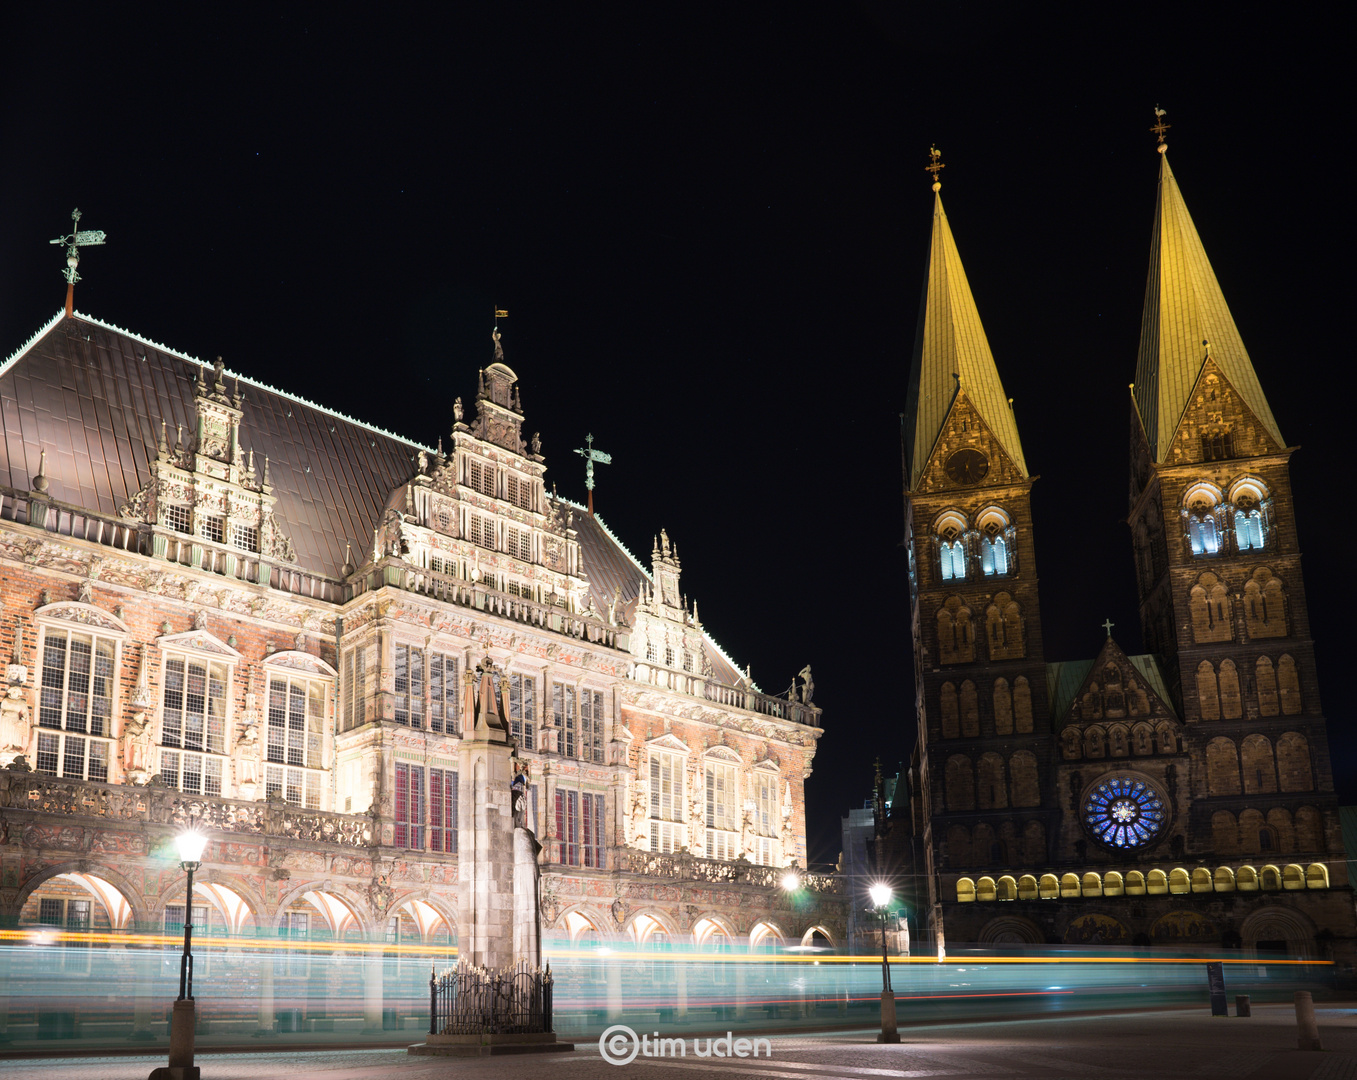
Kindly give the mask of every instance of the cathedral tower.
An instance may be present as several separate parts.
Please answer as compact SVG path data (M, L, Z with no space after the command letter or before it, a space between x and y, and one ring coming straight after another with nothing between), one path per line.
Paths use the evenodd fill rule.
M916 859L927 866L934 930L944 902L954 898L956 877L974 868L1046 861L1052 812L1047 784L1051 747L1030 501L1031 483L1010 401L1005 394L939 195L935 194L931 244L903 423L906 537L909 558L919 740L913 777Z
M1290 455L1204 250L1161 143L1160 173L1132 410L1130 511L1145 647L1162 656L1192 762L1192 802L1188 853L1223 861L1237 855L1296 863L1323 862L1339 845L1335 801L1306 604L1289 474Z

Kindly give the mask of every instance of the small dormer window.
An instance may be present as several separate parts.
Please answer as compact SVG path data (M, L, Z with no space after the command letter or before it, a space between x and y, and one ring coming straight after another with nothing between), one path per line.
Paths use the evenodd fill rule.
M176 532L185 533L190 533L190 509L187 505L179 504L166 504L163 509L163 523L169 528Z
M259 531L257 527L238 523L233 526L232 535L232 545L240 549L253 552L259 550Z

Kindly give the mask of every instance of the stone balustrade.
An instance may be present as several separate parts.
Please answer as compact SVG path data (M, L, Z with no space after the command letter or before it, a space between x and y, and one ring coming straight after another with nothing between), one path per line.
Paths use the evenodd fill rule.
M618 848L615 856L618 871L657 878L718 883L744 884L757 887L782 889L785 876L794 871L799 880L799 888L818 893L837 894L843 892L843 879L836 875L753 864L742 859L731 862L703 858L684 853L658 854L631 848Z
M370 847L375 842L372 818L301 808L278 799L255 801L191 795L160 786L111 785L0 769L0 807L74 818L93 818L118 823L145 823L185 827L192 821L209 832L286 838L347 847Z

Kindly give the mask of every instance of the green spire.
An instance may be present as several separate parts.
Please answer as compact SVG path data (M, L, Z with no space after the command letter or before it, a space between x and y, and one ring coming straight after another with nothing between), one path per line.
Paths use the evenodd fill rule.
M906 451L908 455L908 482L911 490L917 486L958 392L964 393L1010 458L1026 477L1027 471L1013 412L1000 380L939 194L935 194L933 224L928 271L923 291L906 408Z
M1279 447L1285 444L1165 155L1161 153L1160 175L1134 391L1135 400L1154 461L1164 462L1208 354Z

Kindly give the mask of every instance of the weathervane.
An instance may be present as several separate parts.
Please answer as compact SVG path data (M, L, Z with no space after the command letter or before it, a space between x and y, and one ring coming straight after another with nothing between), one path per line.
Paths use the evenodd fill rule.
M79 261L79 248L83 246L103 245L106 241L106 234L100 230L78 231L78 223L82 215L78 208L72 211L73 228L71 234L49 241L55 245L65 245L67 249L67 268L62 272L68 284L65 314L70 317L73 311L73 285L81 279L77 272Z
M933 178L932 189L935 193L940 191L941 183L938 175L941 169L945 167L945 164L941 162L941 151L934 146L929 150L930 164L925 166L925 170L931 173Z
M1167 147L1165 132L1172 126L1164 122L1165 111L1156 104L1154 111L1156 118L1156 124L1148 130L1157 135L1158 144L1157 151L1161 154L1165 154Z
M594 513L592 492L594 487L594 462L601 464L611 463L611 455L592 448L593 437L590 433L586 438L587 449L578 448L574 451L586 459L586 487L588 491L588 511L591 517Z

